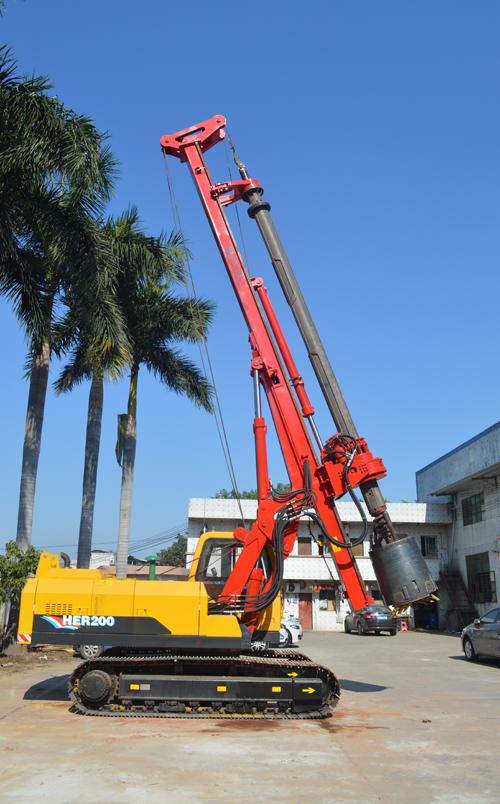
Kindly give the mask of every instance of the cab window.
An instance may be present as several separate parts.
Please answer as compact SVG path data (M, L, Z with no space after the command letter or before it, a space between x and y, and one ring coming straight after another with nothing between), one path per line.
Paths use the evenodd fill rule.
M235 564L236 560L242 549L242 544L234 539L213 538L207 540L203 546L196 574L196 580L204 583L208 594L213 600L217 600Z
M208 538L202 549L195 577L196 581L202 581L210 598L214 600L218 599L228 579L243 548L243 544L233 538ZM271 562L266 549L264 550L256 565L264 570L264 577L267 582L271 572Z

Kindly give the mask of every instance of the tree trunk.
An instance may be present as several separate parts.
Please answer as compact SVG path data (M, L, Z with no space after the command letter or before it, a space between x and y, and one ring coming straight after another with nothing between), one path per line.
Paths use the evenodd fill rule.
M133 478L136 449L136 404L138 367L134 367L132 371L128 407L128 414L122 458L122 481L120 507L119 529L117 551L117 563L116 578L127 578L127 569L132 503Z
M17 543L25 551L31 543L31 537L37 470L40 452L41 439L50 359L50 346L44 343L41 355L34 359L31 375L25 433L19 506L17 533Z
M94 375L92 381L89 397L83 482L82 505L78 547L77 568L89 568L92 540L96 483L101 432L103 404L103 379Z
M0 652L4 652L7 648L17 645L17 638L20 610L20 598L19 594L14 594L10 600L0 607Z

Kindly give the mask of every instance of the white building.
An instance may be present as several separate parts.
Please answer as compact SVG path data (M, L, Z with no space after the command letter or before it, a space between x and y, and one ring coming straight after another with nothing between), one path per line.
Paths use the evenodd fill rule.
M459 577L472 605L480 616L490 609L498 600L500 577L500 421L417 472L416 477L418 501L422 503L434 501L449 509L453 519L448 531L447 550L449 558L443 579ZM450 612L454 609L453 600L447 599L447 605ZM442 589L441 596L445 599L448 590ZM451 587L451 598L455 595L455 589ZM460 627L461 622L457 622L456 627Z
M338 573L328 549L322 557L313 536L319 537L319 529L308 518L302 518L300 522L294 550L285 562L284 609L288 616L301 616L303 627L321 630L339 630L343 628L344 615L350 609L343 597ZM426 554L425 558L433 578L437 580L440 572L447 563L447 530L452 520L448 506L431 502L418 504L388 504L388 509L397 531L413 535ZM240 504L247 529L255 521L257 513L257 500L245 500L206 499L190 498L189 505L188 543L188 562L192 559L199 536L206 530L213 531L232 532L241 522ZM354 550L361 575L372 598L381 599L371 561L368 556L369 544L368 540ZM355 539L362 534L362 520L354 502L337 502L337 508L349 537Z
M116 551L92 550L89 562L89 569L96 569L103 565L116 565ZM71 567L76 568L77 562L74 558L71 562Z

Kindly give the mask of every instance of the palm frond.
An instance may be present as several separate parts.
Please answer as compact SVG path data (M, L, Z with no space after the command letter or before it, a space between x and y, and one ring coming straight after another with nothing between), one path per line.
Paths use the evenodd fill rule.
M100 132L90 118L65 108L58 98L47 94L54 85L44 76L19 76L10 50L5 46L0 49L0 120L1 174L13 172L27 180L56 185L60 189L66 189L73 183L85 185L90 196L106 201L110 198L118 175L117 164L107 144L108 134Z
M133 278L133 282L140 281L150 281L154 278L155 282L163 282L170 285L185 282L184 261L189 254L183 246L180 236L176 233L168 236L162 232L158 237L148 236L142 227L136 206L131 206L126 212L116 218L110 217L104 225L104 231L111 239L115 253L125 273L129 273Z
M178 351L170 348L159 347L148 350L148 355L144 362L149 371L169 390L181 395L187 396L197 407L201 407L208 412L214 413L213 394L213 389L196 365Z

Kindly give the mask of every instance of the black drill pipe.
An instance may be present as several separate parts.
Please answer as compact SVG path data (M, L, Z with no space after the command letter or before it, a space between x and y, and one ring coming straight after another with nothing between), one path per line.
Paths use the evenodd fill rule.
M249 188L243 195L243 199L249 204L248 213L257 223L285 297L291 309L307 350L310 360L338 432L350 435L357 438L358 434L331 366L301 291L269 213L270 203L262 198L263 190L261 186ZM359 487L371 515L375 517L375 525L379 534L394 539L396 534L385 505L384 499L376 481L368 481Z
M270 207L269 203L261 198L263 191L261 187L248 189L242 198L249 203L248 213L257 223L285 297L291 309L307 350L308 355L338 432L357 437L357 432L329 361L301 291L269 213Z

